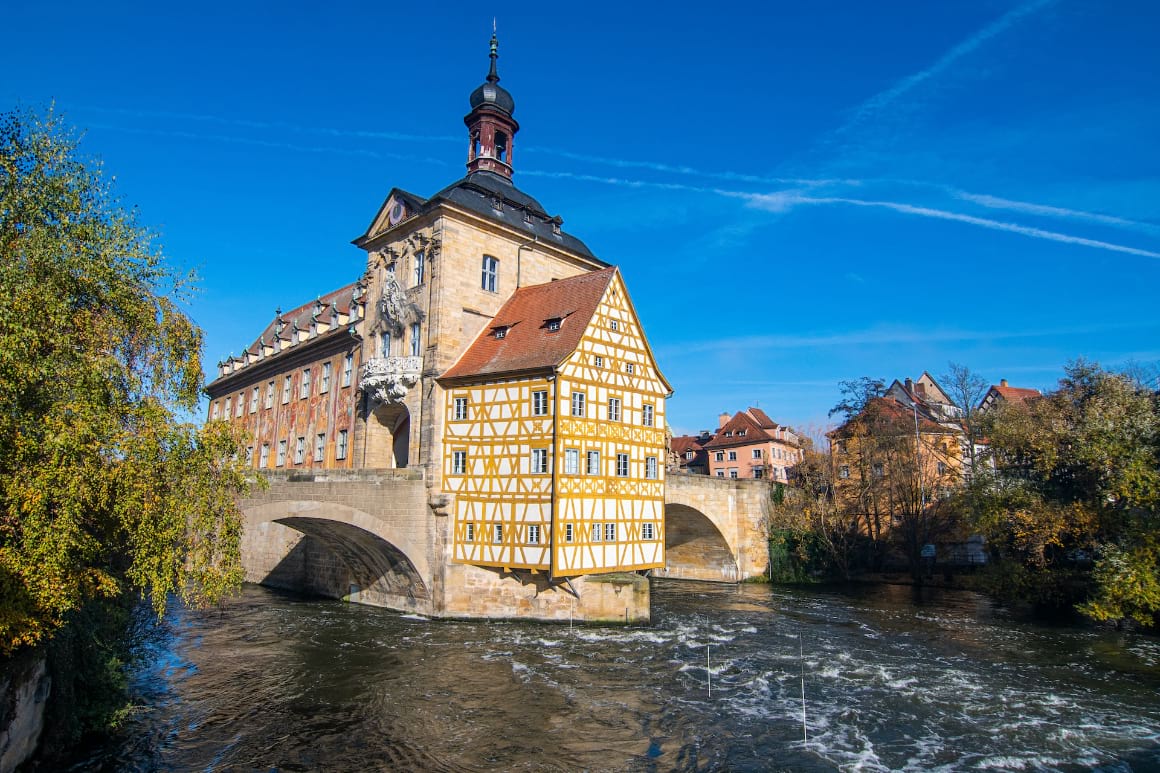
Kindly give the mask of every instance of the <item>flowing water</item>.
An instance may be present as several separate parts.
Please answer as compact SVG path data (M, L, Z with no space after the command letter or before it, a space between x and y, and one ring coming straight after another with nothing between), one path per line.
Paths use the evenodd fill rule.
M654 624L641 627L438 621L339 602L303 600L251 585L221 612L170 611L132 681L142 706L119 735L75 765L74 770L449 771L494 770L1160 770L1160 640L1081 627L1048 627L1019 620L972 593L885 587L845 592L653 581Z

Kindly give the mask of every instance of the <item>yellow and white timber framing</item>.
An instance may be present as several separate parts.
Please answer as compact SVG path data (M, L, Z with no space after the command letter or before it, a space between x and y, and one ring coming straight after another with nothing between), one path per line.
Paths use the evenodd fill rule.
M454 386L446 390L443 472L444 491L455 496L454 559L458 563L542 571L557 577L664 567L665 401L671 390L658 370L618 271L604 294L577 347L562 363L542 374Z

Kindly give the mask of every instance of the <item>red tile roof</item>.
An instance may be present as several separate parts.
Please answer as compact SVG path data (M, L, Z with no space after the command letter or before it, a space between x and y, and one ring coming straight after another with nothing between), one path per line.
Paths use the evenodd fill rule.
M671 440L671 450L675 453L683 456L688 451L700 452L704 447L697 436L674 436Z
M750 407L747 412L754 418L762 429L778 428L778 424L760 409L755 407Z
M604 269L517 290L454 365L440 376L440 380L469 380L474 378L550 370L564 361L578 346L584 331L595 313L600 300L617 272L615 267ZM559 329L551 332L546 323L552 319L562 320ZM507 328L503 338L495 338L497 328Z
M862 412L841 426L826 435L832 437L844 437L850 434L852 425L862 422L873 412L888 420L898 422L901 429L907 432L913 431L915 415L914 409L888 397L877 397L870 400ZM927 417L920 405L917 414L920 432L931 434L955 434L956 430L938 423Z
M1023 402L1041 396L1039 390L1028 388L1021 388L999 385L992 385L991 389L1004 399L1011 402Z

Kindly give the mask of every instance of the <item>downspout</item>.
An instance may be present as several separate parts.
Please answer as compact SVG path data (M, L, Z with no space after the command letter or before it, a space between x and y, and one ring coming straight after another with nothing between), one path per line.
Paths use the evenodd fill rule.
M550 516L548 537L549 559L549 567L548 576L551 580L554 576L554 560L557 488L558 462L558 419L560 408L558 397L558 384L557 373L554 366L552 373L549 377L549 381L552 386L552 403L553 407L552 428L552 467L550 505Z
M517 266L516 289L521 288L521 255L523 250L538 243L538 236L533 236L532 240L518 246L517 249Z

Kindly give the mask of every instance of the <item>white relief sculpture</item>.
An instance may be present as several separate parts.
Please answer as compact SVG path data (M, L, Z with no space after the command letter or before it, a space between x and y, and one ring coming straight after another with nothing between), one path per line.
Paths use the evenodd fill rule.
M384 404L393 404L402 402L410 388L414 386L419 379L421 370L421 357L387 357L370 359L363 366L358 388L370 396L374 402Z

